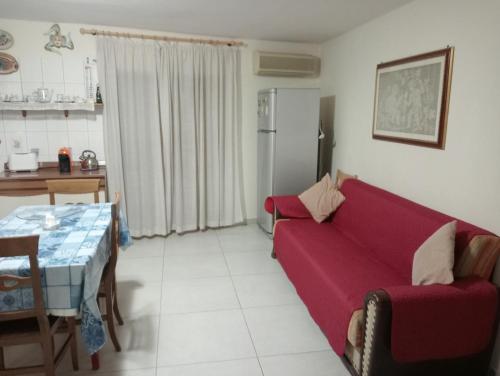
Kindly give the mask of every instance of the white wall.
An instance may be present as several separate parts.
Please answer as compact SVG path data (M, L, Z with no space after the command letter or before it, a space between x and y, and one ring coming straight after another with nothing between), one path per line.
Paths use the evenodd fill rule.
M500 2L496 0L482 0L478 2L463 0L417 0L409 4L324 44L323 51L322 95L336 95L335 129L337 145L334 150L332 172L339 168L359 175L363 180L449 214L466 220L500 234L500 76L498 72L500 68ZM442 48L448 45L455 46L455 58L453 74L446 146L444 151L375 140L371 139L376 65L381 62ZM497 334L497 347L492 365L497 371L500 367L500 342Z
M63 34L70 32L76 46L75 50L60 49L61 55L43 50L49 36L44 35L52 24L46 23L26 22L0 19L0 29L9 31L14 36L14 46L5 51L18 59L20 70L14 74L0 75L0 95L29 95L38 88L45 87L52 89L57 94L85 97L84 82L84 62L86 57L95 58L95 44L90 38L81 38L76 25L62 25ZM26 118L22 117L20 111L0 111L0 162L3 163L9 153L28 151L32 148L38 148L40 161L57 161L57 150L63 146L72 146L74 157L79 157L82 150L89 148L95 151L99 159L105 160L102 133L102 115L97 112L92 113L80 111L70 112L67 119L62 112L28 112ZM15 148L14 140L20 141L19 147Z
M478 2L465 0L417 0L323 45L322 95L336 95L335 127L337 144L333 157L333 170L339 167L349 172L356 173L364 180L436 209L471 222L500 234L500 104L500 37L500 2L496 0L482 0ZM375 140L371 139L376 64L381 62L442 48L448 45L456 46L446 146L444 151Z
M75 45L73 51L61 49L62 58L43 49L48 37L43 35L50 27L52 23L0 19L0 28L10 32L15 40L14 46L5 52L10 53L17 58L20 64L20 72L12 75L0 76L0 94L10 93L29 94L38 87L45 86L74 95L83 95L83 64L86 57L95 58L96 54L95 37L79 34L80 26L91 28L95 26L60 23L63 34L70 32ZM14 137L26 139L26 148L40 147L43 160L55 160L59 146L72 146L75 154L87 147L96 151L100 159L104 159L102 128L102 118L101 114L70 113L68 120L60 113L28 115L25 121L19 113L5 113L0 118L0 159L5 159L12 149L10 140ZM252 57L254 50L261 50L306 53L320 55L320 45L247 40L243 41L248 45L242 49L242 136L245 200L248 219L256 218L256 158L257 91L263 88L276 87L319 87L319 79L283 78L258 77L253 74ZM110 30L157 34L167 34L149 31L107 27L97 27ZM4 208L11 207L12 202L8 205L2 203L6 199L0 197L0 216L6 215ZM15 200L14 205L22 203L24 199L8 199Z

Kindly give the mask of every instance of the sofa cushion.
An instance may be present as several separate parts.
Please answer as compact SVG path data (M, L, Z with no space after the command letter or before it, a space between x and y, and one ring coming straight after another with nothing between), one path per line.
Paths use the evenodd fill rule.
M327 172L323 178L298 196L300 200L308 210L316 222L321 223L337 209L345 199L341 192L337 190L335 185L331 179L329 174Z
M360 244L369 249L381 260L406 277L407 284L411 284L413 257L418 247L438 229L445 224L456 219L415 203L396 195L355 179L348 179L343 184L341 190L346 198L345 202L335 212L332 223L345 233L356 239ZM480 234L489 234L484 230L462 221L457 221L456 245L455 252L460 254L474 236Z
M423 243L414 254L412 274L412 285L449 284L454 281L453 273L454 259L454 251L456 227L456 220L446 224L440 228Z
M311 219L280 221L276 227L274 242L277 258L297 290L298 294L307 306L313 318L323 330L333 348L339 355L343 354L350 320L353 312L363 307L364 297L368 291L383 287L405 284L405 279L392 269L371 256L371 252L352 239L330 223L318 224Z
M497 261L498 256L500 252L500 237L489 235L478 235L473 238L461 255L456 261L454 271L456 277L477 276L489 280Z

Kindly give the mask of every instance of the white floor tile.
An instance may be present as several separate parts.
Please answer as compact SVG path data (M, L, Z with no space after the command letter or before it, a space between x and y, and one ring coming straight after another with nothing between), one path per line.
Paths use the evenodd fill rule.
M229 272L223 255L222 253L192 253L180 254L176 253L174 254L166 254L164 260L164 276L166 280L175 279L181 279L228 276Z
M232 310L230 311L223 311L196 313L165 315L161 316L160 331L158 366L164 366L188 364L204 362L230 360L255 357L255 353L241 310Z
M228 277L218 277L216 278L207 278L169 281L164 284L162 303L162 314L171 313L181 313L207 311L225 309L234 309L240 307L238 301L231 279Z
M157 237L149 238L133 239L133 244L128 248L120 253L120 258L138 258L159 257L163 257L164 253L164 249L165 243L166 238L158 236Z
M271 253L272 249L272 240L265 235L262 231L258 232L250 231L251 232L231 233L227 233L221 232L217 234L223 252L236 252L259 251L266 251Z
M265 376L349 376L350 374L343 365L339 357L331 351L324 351L322 352L316 352L300 354L285 355L266 357L260 357L260 361Z
M120 254L117 269L118 294L120 309L125 322L123 326L116 326L123 352L117 353L109 340L100 352L101 369L97 373L91 371L90 360L79 339L80 372L72 372L70 358L68 353L57 371L57 375L136 376L277 376L281 375L292 376L348 376L339 358L333 353L324 336L310 317L278 262L270 257L273 242L254 224L188 234L134 240L134 245ZM8 364L25 364L41 360L41 354L35 346L5 350Z
M167 239L165 245L165 252L169 254L173 254L177 253L181 254L194 253L214 253L222 252L215 231L209 229L208 231L189 233L181 235L171 234Z
M221 362L203 363L191 365L171 367L162 368L158 368L157 376L263 376L257 358L245 359Z
M161 282L162 280L163 267L162 266L163 260L156 257L151 257L147 258L119 258L118 261L116 271L117 280L124 282L144 283L149 282Z
M127 281L117 281L117 289L119 308L123 319L125 320L129 318L137 318L144 316L159 315L160 313L162 289L162 282L138 282L129 280Z
M259 274L268 273L284 273L278 261L272 258L270 251L264 251L262 252L236 252L226 253L225 255L231 275Z
M122 348L122 352L116 352L110 340L108 340L105 346L99 353L101 366L100 370L104 371L127 370L152 368L156 367L158 332L159 316L143 316L136 319L126 320L123 326L116 325L117 335ZM84 365L81 369L90 369L90 362L86 354L80 358L80 362Z
M43 354L41 344L29 344L25 345L4 347L4 360L7 368L13 368L31 366L38 366L43 364ZM64 356L56 370L56 376L65 375L69 373L74 373L72 366L71 358L69 350ZM56 352L65 340L65 335L59 334L55 336ZM38 376L44 376L46 375L37 373L31 375Z
M216 230L215 231L218 236L220 235L241 234L253 234L262 235L263 231L261 230L257 224L249 224L247 225L239 225L220 228Z
M259 275L251 275L233 276L234 283L242 308L265 306L269 306L291 304L298 304L302 303L293 286L284 274L263 274Z
M307 311L302 305L291 305L287 306L266 307L243 309L258 356L296 353L326 350L330 349L328 342Z

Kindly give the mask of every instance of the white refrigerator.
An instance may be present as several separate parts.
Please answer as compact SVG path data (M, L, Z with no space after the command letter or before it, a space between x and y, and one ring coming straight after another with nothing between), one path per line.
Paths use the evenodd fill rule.
M258 127L257 204L257 223L266 233L272 233L273 227L273 217L263 209L266 197L273 195L288 195L299 194L316 182L317 178L319 131L320 95L319 89L276 89L259 90L258 97Z

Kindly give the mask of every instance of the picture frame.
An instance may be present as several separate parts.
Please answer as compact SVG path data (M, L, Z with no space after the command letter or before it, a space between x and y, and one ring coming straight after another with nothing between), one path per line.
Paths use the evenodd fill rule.
M445 142L453 63L454 47L448 47L443 49L382 63L377 65L372 135L373 139L403 143L440 149L444 149Z
M0 75L11 74L17 72L19 68L19 65L16 59L11 55L6 53L0 52Z

